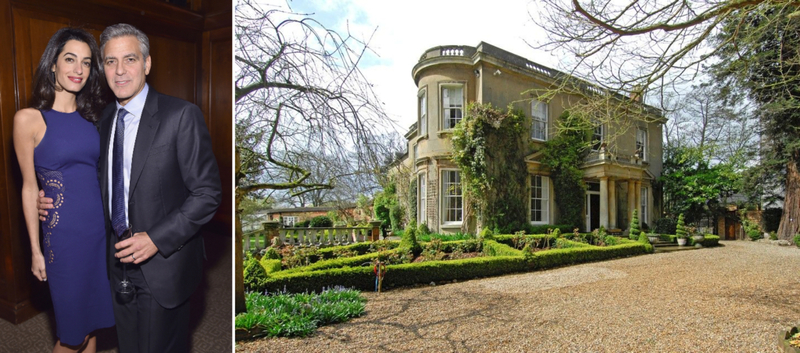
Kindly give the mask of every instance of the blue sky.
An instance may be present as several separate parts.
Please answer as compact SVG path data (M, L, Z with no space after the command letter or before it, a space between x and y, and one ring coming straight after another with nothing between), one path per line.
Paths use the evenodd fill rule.
M395 1L345 0L321 1L288 1L294 12L306 13L327 27L345 35L349 26L350 34L365 40L373 36L369 46L376 52L362 62L361 68L367 78L374 86L380 100L384 102L388 115L397 122L402 135L416 119L416 89L410 71L427 48L443 45L465 45L474 46L483 41L547 66L558 69L558 59L551 54L533 49L525 42L534 43L543 35L530 20L529 12L536 12L531 0L475 1L426 1L412 0L399 2ZM279 0L264 0L262 4L271 4L285 7L287 2Z

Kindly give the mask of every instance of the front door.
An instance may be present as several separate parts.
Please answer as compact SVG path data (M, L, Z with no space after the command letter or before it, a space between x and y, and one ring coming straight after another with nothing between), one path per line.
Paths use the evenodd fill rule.
M586 231L589 232L599 228L600 224L600 197L599 193L587 192L586 197L587 197L586 208L586 227L587 227Z

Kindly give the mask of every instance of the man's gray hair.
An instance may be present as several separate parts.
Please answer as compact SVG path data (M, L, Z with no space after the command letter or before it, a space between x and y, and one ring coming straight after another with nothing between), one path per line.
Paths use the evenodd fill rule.
M100 49L101 53L104 53L104 48L108 41L115 38L125 36L135 36L139 42L141 52L143 56L142 59L149 57L149 39L141 30L131 25L123 23L108 26L102 33L100 37Z

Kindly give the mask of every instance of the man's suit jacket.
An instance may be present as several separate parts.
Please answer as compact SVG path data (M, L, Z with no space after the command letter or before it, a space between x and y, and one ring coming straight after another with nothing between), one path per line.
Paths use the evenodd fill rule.
M211 140L200 109L195 105L181 99L158 93L150 87L141 117L132 157L128 207L129 222L135 232L147 232L159 251L151 258L139 265L154 298L162 307L173 308L186 301L202 279L202 263L205 256L202 237L197 235L199 228L213 217L221 201L221 190L219 170L211 148ZM101 152L99 171L108 238L108 265L110 273L116 272L119 277L119 260L114 257L116 238L110 224L108 164L109 143L116 111L116 104L110 104L103 113L103 119L100 124Z

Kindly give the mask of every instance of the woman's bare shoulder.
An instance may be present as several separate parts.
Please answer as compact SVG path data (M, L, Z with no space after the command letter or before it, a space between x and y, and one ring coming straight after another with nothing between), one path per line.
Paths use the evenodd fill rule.
M43 121L42 113L38 110L33 108L25 108L16 112L14 119L15 123L19 122L20 123L28 123L39 122Z

